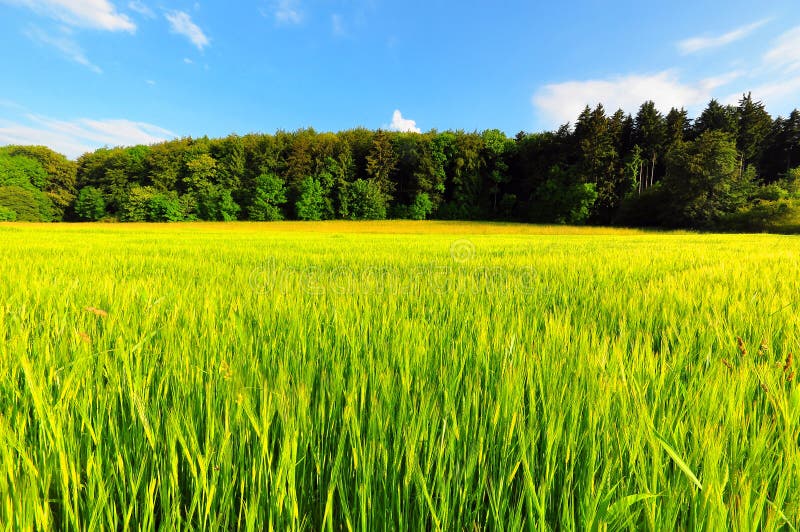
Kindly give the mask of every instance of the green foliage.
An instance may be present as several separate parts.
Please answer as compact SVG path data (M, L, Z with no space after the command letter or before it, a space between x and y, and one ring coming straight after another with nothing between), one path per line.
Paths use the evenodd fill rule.
M120 206L119 215L121 221L126 222L143 222L148 220L150 213L150 201L157 193L155 189L150 187L133 186L127 193Z
M76 190L77 168L76 163L44 146L8 146L2 150L12 157L19 156L26 157L36 161L40 164L47 176L46 181L40 188L36 182L32 183L43 191L50 201L45 208L49 210L48 220L60 220L75 198Z
M409 208L409 218L416 220L424 220L429 216L433 209L433 205L427 193L422 192L417 194L412 205Z
M662 183L657 184L641 192L633 192L624 198L614 220L615 225L631 227L644 227L653 228L668 225L675 225L674 221L670 222L669 207L669 199L663 188Z
M0 186L19 186L23 188L42 190L47 184L48 176L40 162L37 160L27 156L19 155L12 156L7 153L8 148L0 150Z
M198 191L207 189L214 186L217 182L218 170L218 166L216 160L208 154L204 153L190 159L186 164L186 177L184 181L187 190L192 191Z
M334 133L320 133L312 129L211 139L184 138L149 146L103 149L81 156L77 165L45 148L14 146L0 149L0 184L44 191L54 204L54 218L60 219L66 205L75 213L75 188L93 187L102 193L108 215L122 219L170 219L203 220L273 220L288 216L301 219L428 218L467 220L521 220L545 223L588 223L602 226L616 220L642 219L635 211L659 195L669 204L645 216L650 222L683 227L718 227L728 214L746 209L748 204L800 197L800 187L790 173L800 162L800 110L772 120L761 103L746 94L735 107L712 100L693 125L685 109L672 108L665 117L653 101L644 102L634 117L620 110L608 115L604 106L588 107L576 118L574 129L567 124L555 131L532 134L520 133L511 138L499 130L430 132L423 134L356 129ZM734 144L741 182L724 175L714 149L686 156L707 133L726 134ZM157 214L134 206L140 199L133 190L161 193ZM637 199L656 186L660 192ZM260 178L266 173L275 177L269 183ZM753 182L765 187L754 195Z
M11 222L16 221L17 217L16 212L6 207L0 206L0 222Z
M761 232L765 231L781 233L800 233L800 200L783 198L775 199L758 198L734 212L725 215L715 228L728 231ZM763 190L759 192L759 196L769 196Z
M694 126L694 134L696 137L708 131L716 131L726 133L734 138L738 137L739 129L739 120L737 108L731 105L723 106L716 99L712 99L706 108L696 120Z
M737 149L742 154L744 165L755 165L760 162L764 151L764 140L770 132L772 121L762 102L753 100L749 92L740 100L737 114L738 124Z
M283 181L275 175L270 173L262 173L256 180L253 198L253 202L249 209L249 218L254 221L278 221L284 218L281 206L287 202L286 191Z
M208 185L197 192L197 209L200 219L211 221L232 221L237 219L237 216L241 209L237 203L233 199L231 191L222 187L213 185Z
M75 212L80 219L87 221L96 221L102 219L106 214L106 210L105 201L102 193L98 188L87 186L80 189L75 204Z
M754 187L754 171L750 168L742 170L735 144L727 134L719 131L706 131L695 141L677 146L669 153L667 164L667 175L664 182L665 190L668 194L671 202L672 222L679 226L706 227L714 226L727 214L735 212L745 205Z
M40 222L49 222L54 220L54 211L52 203L47 195L35 189L25 188L15 185L0 186L0 206L15 213L17 221Z
M306 177L302 182L300 186L300 195L295 204L297 217L301 220L319 220L323 219L326 205L322 186L317 178L310 177Z
M562 224L581 224L586 222L592 211L597 195L594 184L578 182L572 174L557 167L553 167L549 172L550 177L536 189L536 199L531 216L535 221L547 221Z
M392 146L390 135L380 129L375 135L372 148L366 159L366 174L371 178L371 182L376 185L385 198L385 203L388 203L392 198L396 187L391 178L398 162L398 158Z
M150 198L147 206L148 214L148 221L155 222L175 222L182 221L184 217L183 207L180 200L175 192L159 192L153 194Z
M387 203L386 198L379 185L371 180L365 180L359 179L347 185L347 202L349 219L358 220L377 220L386 218L387 210Z

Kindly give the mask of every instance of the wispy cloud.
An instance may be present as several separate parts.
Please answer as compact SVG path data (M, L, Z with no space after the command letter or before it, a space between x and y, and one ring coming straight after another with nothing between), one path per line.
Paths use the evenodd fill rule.
M289 24L294 25L302 23L304 19L304 14L300 4L300 0L276 0L273 5L273 14L276 21L281 24Z
M633 114L644 101L653 100L661 111L666 111L673 107L693 107L704 103L711 98L714 90L730 83L742 74L738 71L721 76L705 79L694 83L681 81L675 71L667 70L658 73L647 75L630 75L598 80L575 81L546 85L533 96L533 104L550 126L555 126L572 121L586 105L593 106L600 102L611 112L619 108Z
M770 19L764 19L748 25L740 27L722 35L716 36L699 36L683 40L677 43L679 50L684 54L689 54L698 52L703 50L722 47L745 38L761 27L770 22Z
M136 26L127 15L118 12L115 6L109 0L0 0L3 3L25 7L30 9L41 15L50 17L72 26L111 31L135 32Z
M148 6L142 2L138 0L133 0L128 3L128 8L133 11L147 18L155 18L156 16L155 12Z
M82 154L104 146L128 146L140 144L151 144L174 138L175 134L163 128L151 124L123 119L98 120L94 119L80 119L69 121L58 120L34 114L27 114L11 120L0 119L0 144L45 145L71 158L76 158Z
M394 110L392 121L388 128L389 130L393 131L408 132L421 133L421 129L416 125L416 121L414 120L404 118L400 110Z
M54 48L67 58L85 67L98 74L102 73L102 69L90 61L81 47L72 37L69 31L63 29L58 33L53 33L47 32L35 26L31 26L23 32L29 39L40 44Z
M764 56L763 60L769 66L777 68L781 68L793 71L800 68L800 25L786 32L777 38L772 47Z
M170 24L172 32L186 37L194 45L200 50L209 45L210 41L201 28L194 23L188 13L181 11L173 11L165 14L166 18Z

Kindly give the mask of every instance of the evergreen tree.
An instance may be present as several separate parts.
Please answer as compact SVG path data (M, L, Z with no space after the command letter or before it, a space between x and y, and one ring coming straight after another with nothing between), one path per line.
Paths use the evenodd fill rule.
M743 157L742 166L759 165L765 148L764 142L770 132L772 125L772 120L762 102L753 100L751 94L747 93L739 102L738 115L738 125L737 148Z
M699 117L695 120L693 130L693 137L698 137L707 131L720 131L731 135L735 138L738 134L738 129L739 125L737 108L730 106L722 106L716 99L712 99Z
M636 144L640 146L643 151L643 157L649 163L645 165L645 175L641 176L640 181L644 188L652 187L656 180L656 165L663 150L667 134L666 123L661 113L657 110L653 101L648 101L641 106L635 120L635 128L634 135L636 139Z

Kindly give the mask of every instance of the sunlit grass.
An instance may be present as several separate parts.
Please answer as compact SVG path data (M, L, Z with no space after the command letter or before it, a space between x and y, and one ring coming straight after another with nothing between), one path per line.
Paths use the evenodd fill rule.
M501 224L386 222L286 223L276 224L72 225L0 225L0 522L10 529L381 529L790 529L800 525L800 395L789 354L799 350L800 239L758 235L703 235Z

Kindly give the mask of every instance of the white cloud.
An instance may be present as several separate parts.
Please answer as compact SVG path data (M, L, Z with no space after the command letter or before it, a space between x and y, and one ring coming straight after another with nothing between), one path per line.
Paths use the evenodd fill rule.
M138 0L133 0L128 3L128 8L133 11L147 18L154 18L157 16L152 9L148 6L142 2Z
M145 80L145 83L150 86L154 86L157 84L155 80L147 79L149 80Z
M403 132L408 132L421 133L421 130L417 126L414 120L404 118L400 110L394 110L392 121L388 128L389 130Z
M733 30L720 36L712 37L695 37L680 41L677 45L680 51L684 54L689 54L708 49L722 47L742 39L748 36L756 30L769 22L769 18Z
M132 32L136 31L136 25L124 14L119 13L113 4L107 0L0 0L4 3L26 7L38 13L58 20L72 26L111 31L121 31Z
M208 38L204 33L192 20L188 13L181 11L173 11L164 15L170 24L172 32L184 36L201 51L211 43Z
M274 4L273 14L277 22L283 24L300 24L304 18L304 14L300 6L300 0L277 0Z
M747 92L751 92L754 99L769 103L771 107L781 109L785 111L794 107L797 105L796 97L800 90L800 76L779 79L778 80L765 82L753 87L748 87ZM743 92L735 92L722 99L722 103L728 104L737 105L742 97Z
M69 59L88 68L95 73L102 73L102 70L88 59L83 50L78 43L74 41L69 32L62 30L60 34L54 34L46 32L36 27L31 27L24 31L25 35L32 40L40 44L52 47L56 49Z
M76 158L86 152L105 146L128 146L140 144L152 144L176 137L174 133L152 124L121 119L102 120L86 119L63 121L37 115L29 114L10 120L0 120L0 145L10 144L45 145L71 158Z
M550 126L557 126L574 120L586 105L593 106L601 102L609 113L620 108L627 112L634 113L644 101L653 100L659 109L665 112L672 107L694 107L705 103L711 99L714 90L728 84L742 74L736 72L713 78L709 78L693 83L686 83L679 80L675 71L669 70L649 75L629 75L603 80L570 81L562 83L546 85L533 96L533 104Z
M782 68L790 71L797 70L800 66L800 26L786 32L777 38L772 47L763 57L764 62L769 66L776 68Z

